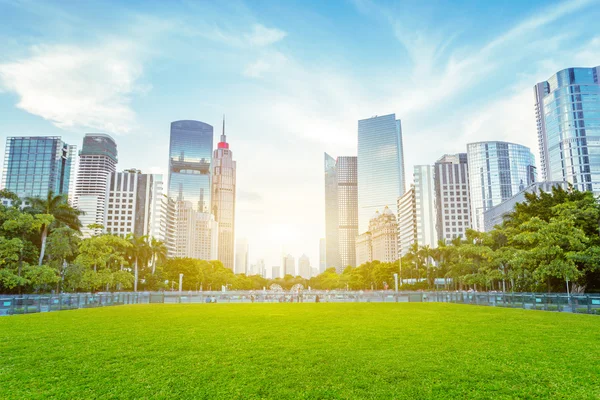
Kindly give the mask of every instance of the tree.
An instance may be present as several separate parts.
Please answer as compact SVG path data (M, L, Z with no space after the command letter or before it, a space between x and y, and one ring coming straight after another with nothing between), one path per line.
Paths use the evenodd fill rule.
M167 248L165 243L153 237L152 237L149 243L152 257L151 261L152 269L152 274L155 274L157 264L161 264L165 262L167 258Z
M128 247L128 255L133 262L134 268L134 284L133 282L134 291L137 291L138 284L139 278L139 264L141 261L144 265L151 256L151 250L147 240L147 236L137 236L133 234L127 234L126 240L132 245Z
M49 191L46 198L34 197L28 197L26 200L29 205L25 210L33 214L43 214L53 216L45 220L41 227L41 235L40 254L38 264L40 267L42 265L46 248L46 240L50 229L64 225L74 230L79 231L81 227L81 223L79 219L80 211L70 206L67 201L66 196L62 195L55 195L53 191Z

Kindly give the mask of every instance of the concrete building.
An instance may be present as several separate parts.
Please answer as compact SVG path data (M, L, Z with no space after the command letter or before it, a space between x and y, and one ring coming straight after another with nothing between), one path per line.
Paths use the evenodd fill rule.
M370 219L376 210L382 210L384 206L395 207L398 198L404 194L405 188L405 178L401 123L394 114L378 116L358 121L358 160L357 164L358 186L359 234L369 230Z
M431 248L437 248L438 237L436 229L437 216L435 204L435 194L434 171L434 167L430 165L416 165L413 174L415 197L416 227L417 229L417 243L421 246L428 246Z
M216 260L218 253L218 223L214 220L214 216L208 213L198 212L194 209L190 201L177 201L175 204L175 257L186 257L205 260Z
M360 258L361 264L363 263L377 260L383 262L393 262L397 260L398 256L398 227L396 217L392 211L386 206L380 214L377 210L372 217L369 224L369 230L356 239L356 248L357 254L360 253Z
M325 257L326 267L336 267L337 271L341 273L347 265L356 266L355 247L355 239L358 234L358 203L357 180L357 157L339 157L335 160L325 152L325 188L326 224L326 252Z
M449 242L458 237L465 238L466 230L471 227L471 209L470 204L468 164L466 152L452 155L445 155L436 162L434 166L435 201L436 213L436 228L438 240L443 240Z
M162 184L162 175L144 174L134 169L122 172L113 172L108 175L106 193L106 204L103 223L105 232L122 236L130 234L137 236L151 236L166 243L168 242L166 235L168 222L166 214L161 207L163 201Z
M72 196L71 189L75 180L75 167L77 159L76 152L76 146L67 144L59 137L8 137L6 143L2 181L0 188L14 193L21 198L30 197L37 197L46 198L49 192L59 195Z
M592 68L568 68L558 72L545 81L537 84L534 88L535 107L542 176L544 181L566 181L581 191L593 191L596 195L600 194L600 122L600 66Z
M309 258L306 254L302 254L299 259L298 262L298 275L305 279L310 279L311 277L311 267Z
M472 228L479 231L484 231L484 212L508 199L536 181L536 171L534 157L529 148L518 144L497 141L495 142L485 142L471 143L467 145L467 154L469 169L469 182L471 213Z
M239 238L236 245L235 264L235 268L234 272L237 274L247 274L249 267L249 247L247 239L243 238Z
M287 275L291 275L295 277L296 275L296 268L295 261L294 257L289 254L286 256L284 256L283 260L284 272L284 276Z
M534 193L539 194L541 191L546 192L551 192L554 187L561 187L566 190L568 187L568 182L562 181L557 182L538 182L534 183L512 197L495 206L484 212L484 227L486 232L491 231L496 225L500 225L504 222L504 217L514 211L516 204L525 202L525 193Z
M326 253L327 249L326 244L326 240L322 237L319 241L319 270L318 268L319 273L320 273L324 272L327 267L326 264Z
M216 150L214 150L212 164L212 212L219 225L219 251L218 258L226 268L234 270L234 250L235 216L236 182L236 163L233 159L233 154L226 139L225 130L225 121L223 121L223 129L221 137Z
M397 202L398 212L398 251L399 257L404 256L409 251L412 244L417 242L417 231L416 208L415 190L413 186L404 195L399 198Z
M83 227L81 231L84 238L94 235L102 233L105 213L108 175L116 171L117 157L117 145L110 135L102 134L90 134L85 135L79 157L79 167L74 192L73 205L84 213L79 217ZM96 226L90 229L89 225Z
M281 278L281 268L278 266L273 266L272 269L271 277L272 279Z
M256 275L258 275L264 278L266 278L266 271L265 260L263 259L258 259L256 263Z

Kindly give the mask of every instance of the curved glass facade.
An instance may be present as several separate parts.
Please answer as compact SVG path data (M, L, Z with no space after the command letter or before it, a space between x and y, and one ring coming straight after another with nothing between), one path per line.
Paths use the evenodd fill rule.
M368 230L370 217L378 210L382 211L386 205L394 210L398 198L404 194L405 188L402 139L401 125L400 120L396 120L395 114L378 116L358 121L358 198L359 232L364 232Z
M503 142L479 142L467 144L467 153L469 173L469 181L471 205L471 217L473 229L483 231L484 227L483 212L508 199L536 181L536 171L534 157L529 148L518 144Z
M579 190L600 193L600 67L593 68L569 68L558 72L546 81L537 84L534 88L542 173L546 181L567 181Z
M169 165L169 185L168 196L176 201L188 202L195 211L211 213L211 163L213 148L213 126L197 121L184 120L172 122L170 136Z

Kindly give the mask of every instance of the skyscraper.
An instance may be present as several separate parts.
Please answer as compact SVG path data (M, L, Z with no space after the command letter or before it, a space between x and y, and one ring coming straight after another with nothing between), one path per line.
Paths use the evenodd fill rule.
M534 157L529 148L516 144L504 142L479 142L467 144L467 154L469 170L469 182L471 205L471 218L473 230L484 231L484 212L506 200L536 181L536 173Z
M593 68L570 68L561 70L544 82L539 83L534 87L535 105L542 176L545 181L565 181L571 183L576 189L600 194L600 122L600 66Z
M436 248L438 239L436 228L437 216L436 218L435 197L434 172L434 167L430 165L416 165L413 173L414 187L417 236L416 240L419 246L428 246L431 248Z
M6 142L4 166L4 172L2 178L2 188L10 191L21 197L47 197L48 192L52 191L56 195L68 195L71 184L74 179L74 167L76 156L76 146L66 144L60 137L8 137Z
M76 183L73 205L85 213L79 217L83 227L82 232L84 237L102 233L103 229L99 226L103 226L106 202L106 196L108 175L116 170L117 158L117 147L115 142L109 135L98 133L96 134L86 134L83 140L82 148L79 154L79 169ZM92 230L87 227L93 224L98 226Z
M412 244L417 242L417 228L416 205L415 190L413 185L406 193L397 200L398 216L398 256L402 257L409 251Z
M218 227L211 213L211 194L212 190L211 179L211 164L213 148L213 127L203 122L187 120L171 122L169 158L169 182L168 197L173 200L175 209L174 236L172 243L177 257L191 257L198 258L198 253L206 257L216 258L218 250L213 253L214 246L218 241Z
M378 116L358 121L358 186L359 232L365 232L368 228L370 218L377 209L381 210L385 206L394 207L399 197L403 195L405 190L403 150L401 124L400 120L396 120L395 114Z
M327 250L326 244L326 240L322 237L319 241L319 273L321 273L325 271L327 267L326 264L326 248Z
M152 236L166 243L166 235L162 235L160 227L166 225L166 215L159 212L162 199L162 175L144 174L135 170L129 170L122 172L113 172L108 175L106 194L107 201L103 222L106 232L123 236L130 234L138 236ZM158 211L158 215L153 214Z
M326 214L326 267L335 267L340 274L346 266L356 266L355 242L358 231L358 205L357 182L357 158L350 156L342 156L335 160L325 152L325 192Z
M298 275L305 279L310 279L311 275L311 270L310 261L307 255L306 254L302 254L298 261Z
M248 242L245 238L241 238L237 240L236 248L235 261L235 268L234 272L237 274L247 274L249 266L249 247Z
M294 257L289 254L286 256L284 256L283 260L284 276L287 275L296 276L296 272L295 261Z
M212 211L219 226L219 245L218 258L226 268L234 270L234 239L235 217L236 177L236 163L232 157L232 153L227 142L225 132L225 122L223 119L223 129L221 137L216 149L213 154L212 195Z
M324 159L325 200L325 220L326 268L335 267L336 269L341 267L341 262L339 252L339 234L338 193L336 163L335 159L325 152Z
M467 155L466 152L452 155L445 155L438 160L434 166L435 203L436 211L436 228L438 240L443 240L448 242L458 237L465 237L466 230L471 227L471 213L469 189L469 181Z

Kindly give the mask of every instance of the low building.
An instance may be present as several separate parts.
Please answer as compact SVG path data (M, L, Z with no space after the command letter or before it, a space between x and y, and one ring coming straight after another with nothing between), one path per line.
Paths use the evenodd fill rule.
M356 240L356 254L360 253L360 257L358 265L368 262L376 260L383 262L393 262L397 260L398 256L397 246L398 240L397 222L394 213L386 206L382 213L376 212L369 222L369 231L358 236Z

